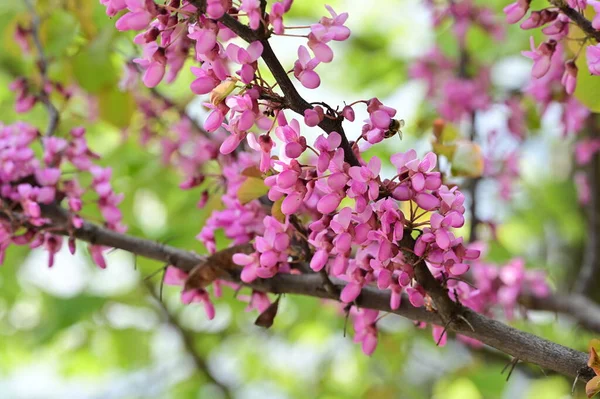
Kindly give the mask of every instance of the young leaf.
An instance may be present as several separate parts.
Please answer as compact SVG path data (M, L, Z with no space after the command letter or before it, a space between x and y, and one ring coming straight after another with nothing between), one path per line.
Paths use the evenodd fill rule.
M481 176L484 168L484 161L481 149L476 143L464 140L461 140L456 142L456 147L452 159L452 173L456 176L470 177L473 178Z
M286 216L282 213L281 208L282 203L284 198L283 197L273 203L271 211L271 215L280 222L284 224Z
M239 188L237 194L239 201L243 204L245 204L264 195L268 193L268 187L264 183L262 179L254 177L248 177L242 184Z

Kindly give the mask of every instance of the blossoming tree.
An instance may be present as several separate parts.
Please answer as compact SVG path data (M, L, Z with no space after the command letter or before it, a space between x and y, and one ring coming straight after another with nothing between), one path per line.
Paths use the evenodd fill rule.
M351 62L341 43L354 44L348 18L362 18L330 5L312 3L309 14L323 10L324 16L297 26L292 0L101 0L99 5L80 5L64 0L57 7L25 1L7 12L13 17L7 28L15 41L9 60L18 64L8 86L15 113L0 129L0 260L19 248L42 248L52 269L63 246L72 254L87 253L97 267L110 269L113 248L160 263L144 263L144 273L160 282L149 291L160 297L163 284L178 286L184 305L201 304L208 319L218 318L218 303L247 302L258 326L274 327L287 310L279 305L305 295L332 307L320 310L337 315L336 331L342 334L344 319L351 321L353 339L367 357L377 353L388 313L412 320L417 329L431 329L431 344L442 347L450 340L480 353L508 355L506 362L532 364L585 383L588 396L598 393L596 345L589 356L581 342L558 342L522 323L533 310L553 311L570 318L593 334L600 332L600 310L594 296L600 274L600 126L595 114L600 108L600 22L600 2L592 0L557 0L490 5L469 0L421 2L419 8L440 36L434 45L407 63L407 79L420 82L427 101L419 116L410 118L373 93L368 83L338 104L318 97L318 88L328 84L322 71ZM553 119L566 157L578 166L564 178L571 214L585 208L587 231L562 208L557 211L585 243L579 273L555 273L565 282L552 281L543 267L527 268L524 253L493 255L504 248L502 216L485 210L481 204L519 204L524 188L521 166L538 131ZM159 196L177 198L180 206L169 221L172 230L194 235L198 244L170 245L124 221L146 201L130 202L114 182L137 174L132 170L145 163L154 165L148 184L164 180ZM518 74L513 67L496 61L521 49L524 31L531 31L530 50L523 48L521 62L532 61L528 82L501 84L496 76ZM196 365L228 397L232 388L214 376L185 333ZM116 147L126 146L115 159L102 155L107 126L119 133ZM374 70L388 61L381 55L369 59L364 76L376 80ZM491 110L502 110L502 129L490 122ZM487 183L498 194L493 200L482 198ZM536 164L560 176L556 166ZM200 120L191 113L199 108L204 115ZM171 314L168 320L185 332ZM540 207L527 212L545 215Z

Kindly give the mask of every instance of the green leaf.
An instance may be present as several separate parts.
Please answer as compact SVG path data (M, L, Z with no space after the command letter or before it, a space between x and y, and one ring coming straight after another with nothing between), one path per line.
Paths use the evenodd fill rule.
M122 92L115 88L104 90L98 95L99 103L99 114L102 119L120 128L124 128L129 126L133 115L136 109L136 104L134 98L130 93Z
M462 377L451 381L444 381L441 383L435 385L434 392L436 393L435 397L442 397L450 399L481 399L482 396L477 387L470 379Z
M242 204L245 204L264 195L268 193L268 187L264 184L263 180L258 178L252 177L248 177L242 184L238 190L237 195L238 198Z
M105 89L115 85L118 80L118 75L111 60L112 39L114 35L115 29L110 26L101 32L90 44L73 58L73 72L77 81L82 88L91 93L98 93Z
M286 216L282 213L281 208L282 202L283 204L284 197L281 198L275 202L273 204L271 211L271 215L280 222L284 224Z
M42 22L40 29L40 34L44 51L47 56L61 56L67 48L73 43L79 32L79 24L76 18L71 14L60 9L52 11L49 17Z
M433 144L432 142L433 151L438 155L442 155L449 159L453 159L454 153L456 149L456 145L448 145L435 142Z

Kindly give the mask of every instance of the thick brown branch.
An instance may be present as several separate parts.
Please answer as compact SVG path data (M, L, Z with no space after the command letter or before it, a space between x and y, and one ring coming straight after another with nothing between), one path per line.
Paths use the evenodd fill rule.
M558 8L577 25L579 26L584 33L588 36L594 38L596 42L600 43L600 31L593 28L591 22L583 15L576 10L568 6L567 2L564 0L549 0L551 4Z
M291 80L275 54L266 36L259 34L226 13L219 21L243 39L248 42L260 41L263 46L263 52L261 57L273 75L285 97L286 105L292 110L301 115L304 115L304 111L313 107L299 94ZM341 134L342 140L341 147L343 148L346 162L353 166L359 166L360 164L345 134L342 124L342 118L333 119L325 118L318 126L328 134L334 132Z
M593 371L586 366L587 354L557 344L528 333L523 332L473 312L462 307L460 313L468 322L458 321L450 324L449 330L471 337L525 362L533 363L565 375L574 377L579 373L581 381L587 381L594 376ZM146 257L171 264L188 272L198 265L206 264L208 258L197 254L150 241L110 231L104 228L86 222L81 229L75 229L71 232L74 237L91 243L118 248ZM281 274L267 280L258 280L246 285L254 289L266 292L295 294L335 300L340 299L323 286L321 277L317 274L301 275ZM399 309L393 310L389 307L390 297L389 291L384 291L371 287L365 287L357 300L359 306L397 314L410 319L441 325L445 324L437 313L428 311L424 308L413 308L405 297ZM229 270L225 278L236 283L242 283L230 257L233 251L228 249L219 256L209 258L214 263L209 266ZM44 208L44 215L53 220L53 231L64 234L69 234L69 229L65 228L65 213L58 209ZM345 283L336 279L331 280L339 291L344 287ZM434 301L442 294L434 289ZM13 221L19 215L11 215Z

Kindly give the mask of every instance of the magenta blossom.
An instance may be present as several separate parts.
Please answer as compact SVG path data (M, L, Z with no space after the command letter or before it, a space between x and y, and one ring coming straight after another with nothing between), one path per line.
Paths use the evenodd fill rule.
M506 6L503 10L506 15L506 20L509 24L513 24L517 22L523 18L528 11L529 7L530 0L518 0Z
M140 30L146 28L150 22L156 10L150 10L146 8L148 4L154 5L154 3L149 3L144 0L124 0L128 10L130 11L117 20L115 25L117 29L121 31L130 30Z
M311 89L317 88L320 84L320 79L318 74L314 70L320 61L317 58L311 59L308 51L303 45L298 48L298 59L294 65L294 76L301 82L304 87Z
M588 68L590 73L594 75L600 75L600 44L592 46L592 45L586 47L586 56Z
M530 39L531 51L523 51L522 54L527 57L533 60L534 62L532 69L532 76L535 78L541 78L549 71L551 64L551 58L555 51L557 42L552 39L549 40L540 44L536 50L533 35Z

